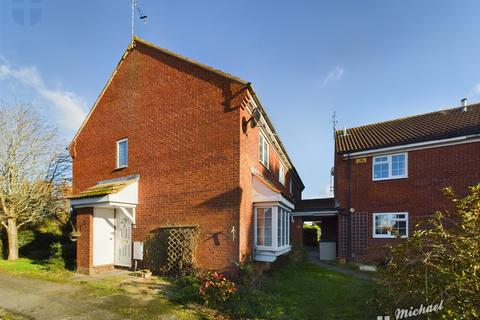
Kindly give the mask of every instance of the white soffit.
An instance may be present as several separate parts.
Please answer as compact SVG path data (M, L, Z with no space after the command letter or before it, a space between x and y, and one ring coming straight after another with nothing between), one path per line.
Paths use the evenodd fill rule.
M252 199L254 203L272 203L277 202L281 203L286 206L292 210L294 209L294 205L288 200L279 193L274 191L263 183L259 178L254 175L252 179L253 179L252 184Z

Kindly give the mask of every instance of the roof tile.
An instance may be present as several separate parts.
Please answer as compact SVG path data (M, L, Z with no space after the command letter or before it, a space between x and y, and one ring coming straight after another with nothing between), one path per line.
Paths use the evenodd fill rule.
M336 153L342 153L362 151L379 148L442 139L451 138L464 135L476 134L480 133L480 104L476 104L467 106L467 111L462 111L460 107L403 118L361 126L348 129L346 136L343 130L336 131Z

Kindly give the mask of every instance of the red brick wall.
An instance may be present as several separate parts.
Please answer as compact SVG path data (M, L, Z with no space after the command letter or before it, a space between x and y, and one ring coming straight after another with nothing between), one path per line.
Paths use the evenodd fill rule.
M355 254L357 260L381 260L386 252L380 249L385 245L392 243L398 240L384 239L373 239L372 234L372 213L383 212L409 212L409 233L411 234L417 221L422 218L429 217L436 211L452 208L452 202L444 197L442 189L448 186L453 186L458 193L463 194L467 193L467 186L480 183L480 142L466 144L419 150L408 152L408 178L404 179L377 181L372 181L372 157L367 157L367 163L356 164L355 160L344 160L343 156L337 155L335 162L335 172L336 196L340 204L340 208L348 212L347 198L348 190L347 178L348 174L348 162L352 161L351 168L351 206L357 212L368 212L368 227L367 252ZM339 234L339 241L346 240ZM338 243L341 250L342 243Z
M293 173L287 172L285 187L278 182L278 159L272 145L270 149L270 171L265 169L258 161L258 128L250 128L246 134L242 132L242 117L250 118L244 106L251 98L245 86L199 67L157 51L143 44L137 44L137 48L127 55L85 126L73 145L73 192L76 193L103 180L139 174L139 202L136 213L138 221L133 230L133 241L143 241L151 231L163 226L196 224L200 226L200 238L196 257L199 266L204 269L223 270L232 269L237 261L250 253L253 245L252 167L256 167L265 177L289 196L289 182ZM128 168L116 170L116 140L128 137ZM298 181L293 182L294 197L301 198L301 187Z
M304 221L303 217L294 217L294 221L291 225L291 231L292 245L304 246L303 245L303 227Z
M80 232L81 234L76 243L77 247L76 257L77 263L77 272L85 274L91 274L93 270L92 268L93 260L93 254L92 256L93 248L93 208L80 208L76 210L76 230Z
M139 43L136 49L129 53L90 118L76 140L73 163L73 192L76 193L102 180L139 174L139 204L137 208L137 222L133 230L133 241L143 241L151 231L161 226L198 224L200 228L197 257L200 268L225 270L233 267L238 258L238 234L234 241L231 233L232 227L239 228L239 208L243 192L240 187L238 170L240 161L239 134L239 107L245 93L244 86L189 63L159 52ZM128 136L129 149L128 168L115 170L116 141ZM215 244L214 237L218 237L219 243Z
M249 126L245 134L241 127L241 118L249 119L250 115L246 108L242 108L240 112L239 133L240 131L240 147L241 151L240 158L240 187L242 191L242 199L240 207L240 260L251 254L251 250L254 246L254 215L252 201L252 168L255 168L263 177L280 190L287 198L291 198L292 203L301 198L302 187L298 181L293 178L293 173L287 169L287 164L284 163L286 175L285 186L279 182L279 157L273 145L270 145L269 162L268 170L259 160L259 137L260 131L259 127L252 128ZM293 179L292 189L292 194L289 190L289 185L290 179ZM247 96L246 102L250 101L251 97Z

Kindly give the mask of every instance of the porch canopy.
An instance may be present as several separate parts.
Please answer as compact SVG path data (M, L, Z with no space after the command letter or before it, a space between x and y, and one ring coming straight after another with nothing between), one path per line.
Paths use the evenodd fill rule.
M133 176L125 178L101 181L95 185L84 190L77 194L70 197L71 208L94 207L96 208L101 207L120 209L131 222L133 224L135 224L135 209L138 203L138 176Z

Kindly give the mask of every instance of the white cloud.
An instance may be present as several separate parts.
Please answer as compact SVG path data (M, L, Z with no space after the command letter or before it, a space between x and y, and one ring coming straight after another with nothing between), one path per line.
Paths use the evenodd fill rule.
M51 104L51 112L59 127L71 131L78 129L86 115L86 103L85 99L70 91L59 89L53 89L48 87L39 72L35 67L27 67L15 68L10 65L5 59L1 59L0 64L0 80L5 79L11 79L20 83L23 85L32 89L41 97Z
M344 69L342 67L338 66L335 67L335 68L330 71L328 75L324 78L323 82L323 86L325 86L330 83L330 82L339 80L343 77L344 73Z

